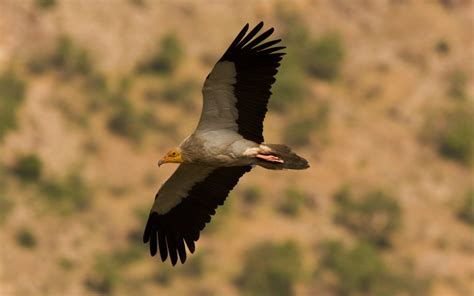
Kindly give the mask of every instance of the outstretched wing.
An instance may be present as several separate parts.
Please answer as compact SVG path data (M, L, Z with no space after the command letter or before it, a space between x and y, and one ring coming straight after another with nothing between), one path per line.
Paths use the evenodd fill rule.
M263 26L263 22L261 22L247 34L249 27L247 23L206 78L203 89L203 108L197 131L228 129L236 131L246 139L259 143L263 142L263 122L267 109L268 100L271 94L270 88L275 81L275 77L284 52L278 52L286 47L280 46L274 46L282 40L280 39L264 42L273 32L273 27L257 36Z
M199 238L200 232L211 219L217 207L223 204L229 193L237 183L240 177L252 168L248 166L216 168L182 164L169 179L165 182L156 195L144 232L143 241L150 244L150 252L153 257L159 250L162 261L166 260L169 255L172 264L175 265L179 256L181 262L185 263L186 257L185 243L192 254L195 249L195 243Z

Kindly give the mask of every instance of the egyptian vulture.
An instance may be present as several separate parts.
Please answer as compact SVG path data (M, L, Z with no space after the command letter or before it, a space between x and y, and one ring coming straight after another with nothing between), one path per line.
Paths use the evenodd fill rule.
M176 148L171 149L157 164L180 163L178 167L172 175L161 187L157 193L144 231L143 242L149 244L152 257L159 250L162 262L169 257L173 266L177 263L178 257L183 264L187 258L186 247L192 254L195 250L195 243L199 238L200 232L211 219L217 207L222 204L241 176L248 172L256 165L272 170L291 169L305 169L309 167L308 162L291 151L288 146L280 144L264 144L263 132L263 122L267 109L267 104L271 94L270 89L284 53L280 51L286 47L276 46L282 39L264 41L274 32L273 27L257 36L263 25L262 21L247 34L250 25L246 24L206 78L203 88L203 104L201 116L196 130Z

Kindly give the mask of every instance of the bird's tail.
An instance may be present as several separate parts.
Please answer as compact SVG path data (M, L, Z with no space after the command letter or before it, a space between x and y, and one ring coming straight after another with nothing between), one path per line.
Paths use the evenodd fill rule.
M271 149L262 154L266 156L273 156L278 157L273 160L272 159L268 160L261 158L259 158L256 164L263 167L267 169L276 170L289 169L300 170L310 168L307 160L299 156L291 150L291 148L283 144L261 144Z

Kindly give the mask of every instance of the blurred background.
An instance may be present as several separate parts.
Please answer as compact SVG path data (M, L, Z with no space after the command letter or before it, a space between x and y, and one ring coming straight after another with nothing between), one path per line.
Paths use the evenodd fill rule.
M474 291L474 209L473 164L474 160L473 3L468 0L271 1L35 0L0 0L0 295L281 295L472 295ZM202 234L195 253L186 264L173 267L151 256L140 238L156 191L175 169L173 164L157 169L157 160L193 130L201 113L201 83L245 23L255 24L261 20L274 28L287 47L265 123L265 137L269 142L289 144L311 161L310 170L277 172L257 168L246 174Z

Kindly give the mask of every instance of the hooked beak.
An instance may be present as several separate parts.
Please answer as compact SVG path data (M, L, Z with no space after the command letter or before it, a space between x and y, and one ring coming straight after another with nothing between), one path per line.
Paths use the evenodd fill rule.
M159 167L163 164L165 163L164 159L160 159L158 162L158 167Z

